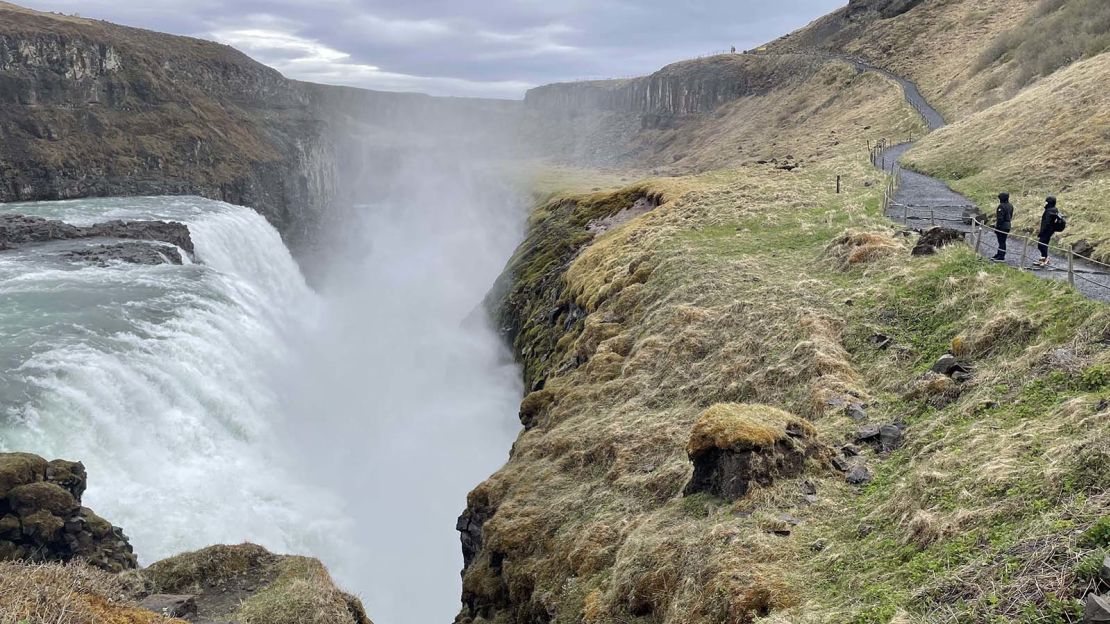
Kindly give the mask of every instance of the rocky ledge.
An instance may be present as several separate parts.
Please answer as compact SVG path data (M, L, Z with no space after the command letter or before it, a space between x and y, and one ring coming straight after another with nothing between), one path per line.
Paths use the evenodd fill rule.
M168 264L181 265L183 262L181 254L176 247L142 242L131 242L116 244L94 245L84 249L65 252L62 256L70 260L102 266L120 262L130 264L149 265Z
M61 460L48 461L36 455L21 453L0 454L0 560L24 560L34 562L64 561L80 558L101 569L117 572L137 567L137 560L124 532L81 505L81 497L86 488L86 473L83 464Z
M306 557L274 554L255 544L214 546L168 558L141 570L123 531L79 504L88 482L83 464L62 460L49 461L29 453L0 453L0 617L1 622L57 621L150 624L167 622L161 615L198 624L304 624L372 624L358 598L339 589L320 560Z
M55 220L18 214L0 215L0 251L27 245L54 241L102 238L155 242L173 246L173 248L141 243L131 243L93 246L86 250L71 251L65 254L73 259L98 263L118 261L146 264L156 264L166 262L179 264L183 261L177 248L189 254L195 252L189 229L183 223L160 221L128 221L116 220L82 227Z

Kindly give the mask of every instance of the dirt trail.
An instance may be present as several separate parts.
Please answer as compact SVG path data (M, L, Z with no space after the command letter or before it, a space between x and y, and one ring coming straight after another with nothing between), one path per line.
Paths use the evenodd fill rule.
M889 171L893 168L898 176L898 187L888 216L896 221L920 228L930 227L933 223L967 232L970 241L972 227L969 216L978 213L978 207L969 199L952 190L940 179L904 169L896 165L913 144L909 142L890 147L884 152L882 160L876 164ZM930 131L946 126L944 118L924 97L916 85L907 79L854 58L841 57L863 71L876 72L902 85L907 102L921 114ZM1075 287L1087 297L1110 303L1110 269L1081 259L1075 259ZM1068 260L1064 252L1054 250L1050 252L1051 268L1035 269L1038 277L1060 281L1068 281ZM1021 266L1024 242L1012 235L1009 241L1006 263L1016 268ZM994 256L998 249L996 237L992 231L983 231L979 248L980 253L986 257ZM1025 268L1029 268L1039 255L1033 240L1025 251Z

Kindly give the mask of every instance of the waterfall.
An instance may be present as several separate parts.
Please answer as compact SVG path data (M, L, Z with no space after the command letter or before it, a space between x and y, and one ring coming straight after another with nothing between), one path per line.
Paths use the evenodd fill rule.
M474 313L518 237L517 205L501 196L444 205L434 183L418 194L390 192L352 215L347 240L331 257L332 269L318 292L309 288L277 232L258 214L246 208L197 198L102 199L13 205L7 210L86 224L117 218L177 220L188 224L195 246L195 264L85 266L66 261L54 245L34 246L0 255L0 449L83 461L90 472L85 504L126 531L144 565L175 553L218 543L256 542L278 552L320 556L346 588L362 596L376 621L398 624L449 621L458 608L461 559L453 518L464 508L466 492L502 463L515 432L514 412L520 396L519 373L491 330Z

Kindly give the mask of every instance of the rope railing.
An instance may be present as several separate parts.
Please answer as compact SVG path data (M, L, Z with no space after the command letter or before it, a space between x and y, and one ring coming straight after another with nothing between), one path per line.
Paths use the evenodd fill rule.
M1055 251L1067 259L1067 270L1069 284L1075 286L1077 279L1110 291L1110 284L1091 279L1087 275L1110 276L1110 264L1105 263L1077 253L1073 250L1048 243L1047 247L1050 252ZM981 251L983 232L988 231L994 233L1004 233L1012 239L1021 240L1023 248L1019 265L1019 270L1025 270L1029 255L1030 248L1034 248L1041 243L1036 238L1011 232L1004 232L988 225L978 218L972 219L971 244L977 254ZM1092 266L1094 270L1075 267L1077 260Z

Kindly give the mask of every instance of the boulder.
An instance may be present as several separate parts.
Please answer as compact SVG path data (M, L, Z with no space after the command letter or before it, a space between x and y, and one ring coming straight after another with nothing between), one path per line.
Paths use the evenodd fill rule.
M881 427L878 425L866 425L858 430L855 440L858 443L870 443L877 442L881 434Z
M1090 257L1095 251L1095 246L1085 239L1081 239L1072 244L1072 249L1075 254L1082 256Z
M956 357L951 354L945 354L939 358L933 366L931 370L936 373L952 377L957 373L969 373L970 371L961 365Z
M858 422L863 421L867 419L867 412L863 405L857 402L849 404L845 410L845 412L849 417Z
M1087 596L1085 604L1083 624L1101 624L1110 622L1110 597L1100 596L1093 594Z
M694 425L687 447L688 455L693 464L693 476L683 492L685 496L703 492L731 501L745 497L752 486L770 486L776 479L793 477L802 473L810 462L826 466L832 453L816 440L816 432L809 423L791 414L770 406L747 404L718 404L707 409Z
M890 451L894 450L900 446L903 438L903 431L901 427L892 423L891 425L883 425L880 429L880 446L882 451Z
M48 462L44 476L48 482L53 483L69 491L72 496L79 500L85 491L87 484L87 475L86 470L82 463L63 460L55 460Z
M1100 576L1102 580L1109 584L1110 584L1110 555L1105 555L1100 571Z
M934 255L941 248L945 246L964 241L964 232L955 229L942 227L932 227L922 233L911 253L914 256Z
M869 340L872 345L881 350L886 350L893 344L893 340L891 337L878 333L871 335Z
M848 483L855 485L862 485L868 483L872 480L872 475L869 469L864 464L857 464L849 470L845 478Z

